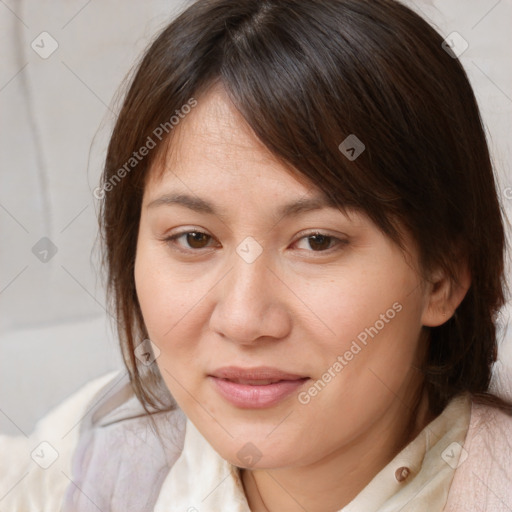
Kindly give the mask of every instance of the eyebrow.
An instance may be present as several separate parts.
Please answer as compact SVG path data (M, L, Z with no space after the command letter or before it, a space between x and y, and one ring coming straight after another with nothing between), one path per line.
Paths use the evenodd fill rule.
M183 206L199 213L203 213L218 216L222 218L222 215L213 204L199 197L181 193L172 193L163 195L149 203L145 208L153 208L164 205L169 206L177 204ZM282 206L276 213L278 217L283 218L298 214L325 208L334 208L338 209L338 207L334 202L324 195L318 195L310 197L303 198L293 201Z

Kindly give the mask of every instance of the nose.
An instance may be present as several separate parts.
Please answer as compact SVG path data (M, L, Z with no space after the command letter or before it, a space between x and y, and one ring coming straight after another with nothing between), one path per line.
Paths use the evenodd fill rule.
M248 263L235 253L233 260L233 265L228 273L215 288L216 292L215 303L210 319L210 329L228 339L238 343L248 345L253 344L257 341L282 339L288 335L292 324L289 306L290 292L277 275L268 265L267 259L262 255L252 263Z

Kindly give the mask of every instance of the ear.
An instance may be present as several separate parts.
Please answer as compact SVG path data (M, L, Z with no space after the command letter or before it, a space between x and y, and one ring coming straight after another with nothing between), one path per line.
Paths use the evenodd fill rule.
M459 267L457 278L457 282L453 281L444 270L439 270L435 272L427 284L426 299L426 305L422 317L422 323L424 326L435 327L442 325L452 317L456 309L464 298L471 284L471 275L466 261L464 260Z

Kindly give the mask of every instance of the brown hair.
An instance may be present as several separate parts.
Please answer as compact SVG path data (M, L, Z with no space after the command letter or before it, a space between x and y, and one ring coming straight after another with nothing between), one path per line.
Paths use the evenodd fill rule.
M462 255L467 259L473 282L453 317L439 327L431 328L427 356L423 370L431 411L437 415L458 392L469 391L479 400L507 410L512 406L488 392L492 368L497 356L496 316L504 303L504 229L490 157L475 97L461 63L441 47L443 39L429 24L403 4L390 0L200 0L191 5L162 31L146 51L132 78L109 143L102 183L104 191L100 217L109 298L118 327L122 351L135 393L145 407L172 407L162 398L166 388L155 364L145 368L134 355L134 349L147 335L134 284L134 263L144 183L149 169L170 141L170 136L155 138L156 127L167 126L170 135L169 119L194 97L201 101L201 94L214 83L221 83L237 108L265 146L282 162L309 179L342 209L348 207L363 210L382 231L403 248L399 225L405 226L419 246L421 265L427 275L432 268L444 268L455 280ZM337 147L352 133L366 145L358 159L349 159ZM113 184L114 178L137 150L147 144L150 137L157 146Z

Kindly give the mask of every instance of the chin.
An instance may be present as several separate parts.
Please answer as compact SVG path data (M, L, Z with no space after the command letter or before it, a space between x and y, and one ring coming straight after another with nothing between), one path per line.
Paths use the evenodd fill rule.
M217 447L213 446L220 456L231 464L246 469L275 469L293 465L298 463L296 447L285 445L278 440L270 442L265 438L267 434L263 434L260 436L253 436L247 435L237 440L230 440L229 444Z

